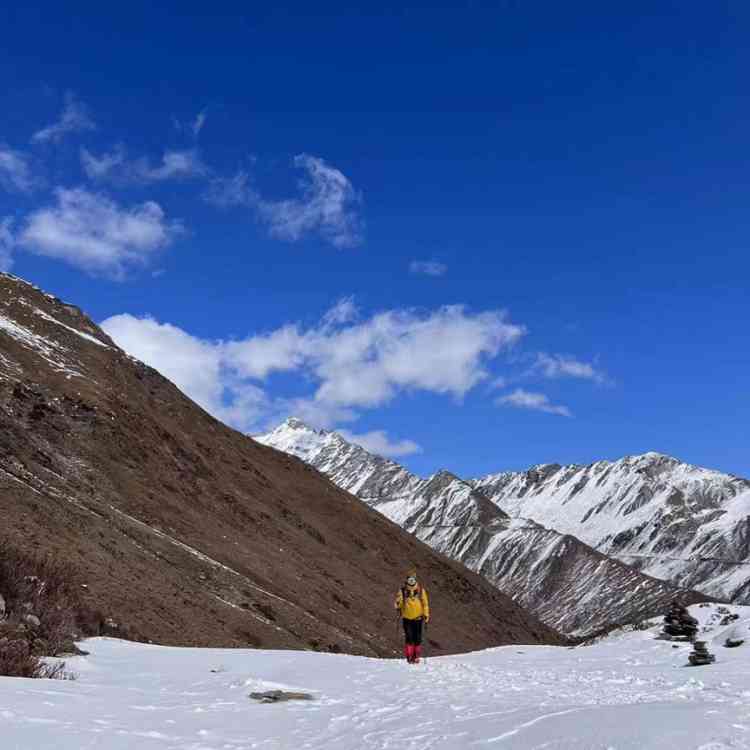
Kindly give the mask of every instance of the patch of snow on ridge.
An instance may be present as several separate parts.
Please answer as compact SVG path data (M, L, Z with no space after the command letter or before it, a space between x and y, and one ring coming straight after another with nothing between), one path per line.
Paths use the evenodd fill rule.
M34 290L43 293L47 297L51 299L55 298L51 295L44 292L37 286L31 282L13 274L6 272L0 272L0 278L4 277L16 283L19 283L29 287Z
M110 348L107 344L95 337L87 333L78 330L58 320L40 309L34 309L34 313L40 317L59 326L60 326L85 340L89 341L105 348Z
M81 373L66 362L64 355L69 352L65 347L40 335L0 314L0 331L4 332L23 346L34 351L52 366L56 370L72 376L83 377Z
M0 352L0 370L4 370L8 373L13 373L14 375L18 375L22 374L22 368L18 364L7 357ZM17 378L13 378L14 380Z

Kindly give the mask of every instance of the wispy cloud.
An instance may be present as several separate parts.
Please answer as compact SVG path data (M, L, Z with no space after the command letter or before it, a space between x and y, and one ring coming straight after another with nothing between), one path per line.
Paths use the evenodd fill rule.
M95 155L83 147L80 153L82 167L89 178L98 181L149 183L177 179L186 179L205 176L209 171L196 149L165 151L160 164L154 165L145 157L129 160L124 147L120 145L110 152Z
M412 260L409 267L410 272L414 274L425 275L435 277L444 276L448 269L447 265L443 263L434 260L424 261Z
M566 417L571 417L573 413L565 406L552 404L547 396L541 393L528 391L521 389L517 389L509 394L501 397L495 401L498 405L538 411Z
M33 143L59 142L67 135L73 133L93 130L97 127L91 118L85 105L78 101L72 93L68 92L65 97L65 103L59 119L54 123L34 133L31 139Z
M0 186L10 191L26 193L31 191L35 184L27 156L21 152L0 144Z
M207 110L203 109L191 120L187 121L183 121L173 118L173 123L176 130L189 133L195 139L197 139L205 124L207 117Z
M214 178L204 196L207 201L221 207L247 206L253 210L262 223L268 226L269 232L272 236L294 243L309 234L317 234L336 247L344 248L358 246L363 240L363 221L359 212L361 197L344 174L320 158L304 154L295 157L294 165L304 171L305 175L299 182L300 195L295 198L279 200L268 199L251 183L249 174L243 169L231 178Z
M341 299L331 308L327 311L323 317L323 327L334 327L338 325L349 323L355 320L359 317L359 312L353 296L349 296Z
M318 233L327 241L339 248L354 247L362 243L362 220L359 214L360 195L356 192L348 178L339 170L326 163L323 159L305 154L300 154L294 158L294 165L305 171L306 175L300 182L301 197L279 201L260 199L257 204L257 210L262 220L266 222L272 235L284 240L295 241L310 233Z
M107 178L121 169L126 161L125 149L121 146L117 146L112 152L106 153L96 156L85 148L81 148L80 155L82 168L89 178L97 180L102 180Z
M207 115L206 111L202 109L202 111L198 113L191 125L191 129L194 136L197 138L204 126L206 121Z
M221 208L228 208L240 206L256 206L259 200L257 192L251 187L249 174L242 169L230 178L216 177L212 179L207 190L203 196L206 201Z
M609 382L607 375L590 362L585 362L570 355L539 353L533 368L534 372L541 373L544 377L551 378L569 377L583 379L602 384Z
M392 441L384 430L378 430L357 434L344 430L337 431L348 441L364 448L368 451L377 455L389 457L406 456L422 452L422 448L416 442L406 439Z
M100 274L122 280L130 268L146 265L158 250L167 246L182 229L180 222L167 220L161 206L151 201L126 209L105 196L80 189L58 189L55 193L56 201L54 205L34 211L27 219L18 236L18 244L33 253L62 260L93 274Z
M13 219L10 217L6 217L0 220L0 271L9 271L13 263L12 253L15 242L15 238L13 234Z

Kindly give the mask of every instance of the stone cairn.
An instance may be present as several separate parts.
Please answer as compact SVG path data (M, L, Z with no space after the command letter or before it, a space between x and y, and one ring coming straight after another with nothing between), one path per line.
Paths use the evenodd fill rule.
M693 641L698 631L698 621L690 615L686 607L677 600L673 600L664 620L662 636L668 640L682 640Z
M694 666L707 665L715 662L715 656L709 652L705 641L695 641L693 645L693 650L688 657L690 664Z

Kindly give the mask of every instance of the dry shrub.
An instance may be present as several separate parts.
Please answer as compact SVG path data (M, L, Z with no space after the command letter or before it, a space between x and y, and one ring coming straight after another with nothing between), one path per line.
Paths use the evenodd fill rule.
M11 640L6 637L0 639L0 675L7 676L34 678L61 679L69 679L73 676L66 672L64 662L46 663L42 657L34 654L28 641L24 639L15 639Z
M65 676L63 663L48 664L44 658L75 650L74 639L80 632L78 622L84 609L80 596L81 586L78 576L70 565L55 556L27 553L14 546L3 543L0 547L0 592L6 603L6 617L0 621L0 675L10 676L59 678Z

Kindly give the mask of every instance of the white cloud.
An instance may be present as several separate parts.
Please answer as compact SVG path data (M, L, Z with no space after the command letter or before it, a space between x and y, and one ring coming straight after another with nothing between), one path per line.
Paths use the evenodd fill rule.
M368 451L377 455L389 457L396 457L410 455L423 451L418 444L411 440L406 439L393 441L389 438L386 432L382 430L377 430L359 434L355 434L345 430L339 430L339 433L348 441L364 448Z
M163 155L161 165L152 168L146 159L135 163L139 166L138 174L146 181L159 181L183 177L202 176L208 171L195 150L185 151L168 151Z
M541 372L547 378L570 377L590 380L599 383L606 383L608 379L605 373L596 368L593 364L579 360L569 355L539 353L534 367L535 371Z
M322 238L336 247L344 248L358 246L363 240L363 222L359 212L361 197L344 174L320 158L301 153L294 160L294 165L306 172L299 184L301 195L297 198L274 200L266 198L252 185L248 171L240 170L232 178L217 177L212 180L204 196L206 201L223 208L246 206L253 210L261 222L267 225L272 236L294 242L309 234L318 233Z
M107 178L113 173L118 171L126 161L125 148L118 144L112 152L108 153L104 153L99 156L95 156L85 148L81 147L80 154L82 167L89 178L98 180Z
M73 94L68 92L65 97L65 103L58 121L40 130L33 134L31 141L35 143L58 142L70 133L94 130L96 126L89 116L87 109L81 102L77 101Z
M28 217L18 237L18 244L36 254L59 259L92 273L122 278L130 267L146 265L158 250L169 245L182 228L179 222L167 220L163 211L157 203L149 201L131 208L123 208L105 196L80 189L57 189L56 194L56 205L34 211Z
M561 416L571 417L572 414L566 406L552 404L547 396L541 393L528 391L521 389L516 389L511 393L496 400L497 405L513 407L544 412Z
M191 128L193 135L197 138L204 126L206 121L207 115L206 110L201 110L203 111L199 112L194 120L191 124Z
M244 429L253 422L292 413L317 426L331 426L356 419L356 409L376 407L388 402L402 392L419 390L460 397L488 376L483 363L521 338L525 329L509 322L501 311L472 314L458 306L440 308L426 315L409 310L385 311L362 321L355 319L352 300L344 299L311 329L291 324L238 341L222 342L202 341L171 325L124 315L107 320L102 326L122 348L162 371L204 407ZM258 384L277 372L297 373L301 383L312 383L308 396L267 398ZM404 452L411 447L403 442L392 444ZM245 401L252 417L242 417Z
M295 156L294 165L306 171L306 177L300 181L301 197L277 201L257 198L254 205L262 220L267 224L272 235L284 240L297 241L305 235L316 232L336 247L344 248L359 245L362 241L362 222L358 210L361 199L349 180L342 172L326 163L323 159L305 154Z
M197 139L205 124L207 117L207 113L206 109L202 109L193 120L187 121L181 121L176 118L173 118L173 123L176 130L189 133L193 138Z
M11 149L6 146L0 145L0 185L7 190L22 192L30 192L33 188L35 182L30 169L27 157L21 152Z
M118 145L113 151L96 156L83 147L80 153L82 167L89 178L95 180L111 180L117 182L132 182L141 183L158 182L173 179L185 179L204 176L208 173L208 169L203 163L196 149L166 151L163 155L160 163L155 166L145 157L128 161L124 146Z
M503 311L494 311L472 315L460 306L446 306L426 315L410 310L397 310L380 313L362 322L333 324L330 312L319 327L304 330L293 323L269 333L225 345L228 359L239 372L248 377L264 378L273 371L304 370L319 383L315 396L317 402L343 407L372 407L388 402L400 390L423 390L460 397L488 376L483 362L517 341L524 333L524 328L508 322Z
M242 376L262 380L272 373L300 369L304 363L308 346L304 335L295 324L288 324L269 333L256 335L242 341L230 342L225 345L224 352L227 359Z
M415 260L410 263L409 269L411 273L436 277L443 276L447 271L447 265L437 261L419 261Z
M12 266L13 261L12 256L12 252L15 242L15 238L12 231L13 221L11 217L5 217L0 222L0 271L9 271Z
M206 201L222 208L227 208L246 205L253 206L257 204L258 194L249 186L250 178L248 172L240 170L235 176L229 178L217 177L212 179L204 196Z
M240 381L223 369L221 344L203 341L170 324L161 324L150 318L135 318L127 313L111 317L102 322L101 326L119 346L132 355L158 370L204 409L218 418L241 429L249 430L268 409L266 397L262 389L250 383Z
M323 324L330 326L352 322L359 317L359 311L355 303L353 295L341 299L323 316Z

